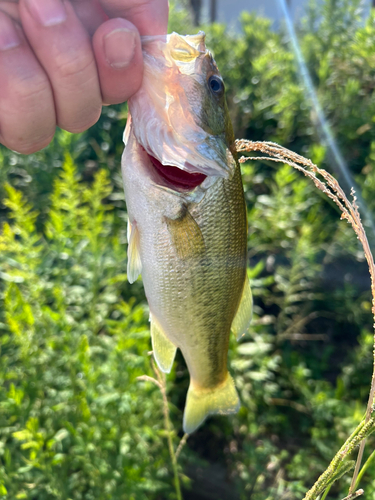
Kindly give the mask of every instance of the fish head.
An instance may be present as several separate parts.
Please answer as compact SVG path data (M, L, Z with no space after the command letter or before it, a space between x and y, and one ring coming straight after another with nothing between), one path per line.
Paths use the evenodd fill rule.
M187 100L189 105L188 109L197 126L212 136L224 136L228 126L232 130L225 98L225 88L224 83L213 56L205 47L205 34L201 32L193 36L183 36L173 33L168 44L169 52L169 57L174 63L178 71L177 81L178 79L183 95L179 97L182 101Z
M195 183L205 190L220 177L229 178L233 175L235 168L235 161L232 154L234 137L225 98L225 86L212 54L205 48L205 34L200 32L195 35L182 36L176 33L164 36L142 37L142 46L144 62L144 78L140 89L129 101L129 110L132 117L132 130L137 141L148 153L152 162L160 171L173 168L185 172L182 176L188 190L195 188ZM196 177L190 179L191 174Z

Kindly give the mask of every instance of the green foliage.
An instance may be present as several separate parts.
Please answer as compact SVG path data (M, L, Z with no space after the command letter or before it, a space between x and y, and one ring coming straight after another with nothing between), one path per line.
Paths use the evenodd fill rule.
M156 386L136 380L139 375L152 375L147 353L150 349L147 307L140 282L128 286L126 278L126 214L119 168L127 106L105 107L99 123L84 134L74 135L58 130L52 145L40 152L26 157L0 147L0 352L0 496L9 499L174 499L173 474L163 422L162 399ZM243 405L237 417L213 417L189 439L180 456L185 495L224 498L223 482L214 489L208 481L213 466L221 466L222 476L231 477L231 498L299 500L328 465L333 456L363 418L372 368L372 323L369 281L363 253L350 227L340 221L335 207L303 177L289 167L256 162L242 167L249 222L249 270L255 301L252 331L239 345L231 338L230 364ZM301 81L295 58L284 32L272 30L269 21L244 12L241 33L228 33L222 25L205 26L207 44L213 52L226 84L229 105L237 137L258 140L274 140L331 170L326 147L320 143L314 111ZM299 42L320 101L338 144L370 210L374 214L375 165L375 103L374 14L363 24L356 1L326 0L322 7L312 7L306 20L297 30ZM180 356L174 374L168 378L173 428L180 431L188 374ZM332 485L326 499L340 499L346 496L354 453L336 472L341 478ZM192 32L190 16L180 5L171 5L170 31ZM370 496L375 492L375 465L370 459L360 484ZM374 447L374 437L369 437L366 459ZM208 486L198 486L202 470Z
M71 158L67 153L60 175L54 182L49 215L44 227L44 234L38 233L35 226L36 215L19 192L9 185L5 186L8 196L4 203L8 208L11 222L4 224L0 238L1 264L1 355L0 362L1 482L4 494L6 489L10 498L66 499L133 498L156 498L160 491L168 492L171 488L166 480L168 457L162 437L162 415L160 398L153 388L136 382L136 377L149 372L148 361L149 339L145 307L127 294L123 235L115 230L112 206L103 202L112 190L108 175L103 169L97 172L91 185L81 183Z

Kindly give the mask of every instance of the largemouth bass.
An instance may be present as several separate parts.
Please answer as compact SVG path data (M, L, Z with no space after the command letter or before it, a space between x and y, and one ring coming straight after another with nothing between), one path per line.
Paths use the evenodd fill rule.
M206 49L204 32L196 35L182 36L175 33L163 37L143 37L144 77L140 90L128 101L130 114L124 136L126 146L122 161L122 169L128 213L128 279L132 283L141 273L150 310L151 334L154 357L161 371L170 372L177 348L181 349L190 374L190 383L185 408L183 425L185 433L191 433L211 414L230 414L238 411L240 403L233 381L227 370L228 343L231 329L238 339L248 328L252 313L252 296L246 273L247 243L247 218L240 170L234 143L234 136L226 104L223 82L213 57Z

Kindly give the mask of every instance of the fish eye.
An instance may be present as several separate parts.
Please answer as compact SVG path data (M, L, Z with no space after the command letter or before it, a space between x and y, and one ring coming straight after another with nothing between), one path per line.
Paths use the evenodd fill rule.
M218 76L214 75L211 75L208 80L208 84L212 92L216 95L221 96L224 92L224 84L222 80Z

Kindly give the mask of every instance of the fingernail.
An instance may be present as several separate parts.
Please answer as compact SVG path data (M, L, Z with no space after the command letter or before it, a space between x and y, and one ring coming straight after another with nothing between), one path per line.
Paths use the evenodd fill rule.
M30 13L38 23L45 27L54 26L60 24L66 20L67 14L63 2L60 0L25 0L25 1Z
M136 42L136 33L125 28L119 28L106 35L104 38L104 50L107 61L113 68L120 69L126 67L131 61L134 55Z
M0 50L5 51L16 47L21 44L21 40L13 23L12 20L5 15L0 15Z

